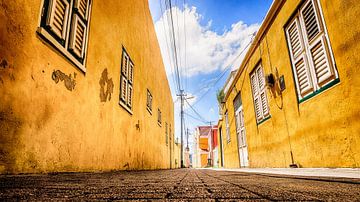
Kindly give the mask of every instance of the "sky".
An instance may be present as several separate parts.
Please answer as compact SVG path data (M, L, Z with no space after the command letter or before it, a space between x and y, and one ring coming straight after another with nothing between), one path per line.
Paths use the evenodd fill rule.
M189 129L190 133L193 133L196 126L203 125L209 125L210 120L215 126L219 118L219 111L216 96L216 92L223 87L228 76L231 71L239 67L248 47L261 24L267 12L271 5L272 0L172 0L172 11L175 39L177 48L181 87L189 98L185 104L185 127ZM174 66L175 60L171 51L170 30L171 26L170 15L170 9L166 9L165 0L149 0L149 4L165 67L172 93L174 103L175 133L175 138L180 138L180 100L176 97L177 91ZM189 139L191 144L194 137L190 135ZM186 139L184 136L184 144L186 144Z

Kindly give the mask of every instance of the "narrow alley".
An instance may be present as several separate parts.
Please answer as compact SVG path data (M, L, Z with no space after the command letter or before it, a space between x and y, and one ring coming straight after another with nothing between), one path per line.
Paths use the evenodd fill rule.
M65 200L137 200L141 201L154 200L170 200L225 201L237 201L241 200L262 201L321 201L325 200L340 201L360 201L360 180L350 179L319 178L272 175L224 171L216 171L208 169L177 169L175 170L139 171L125 171L97 173L69 173L47 174L15 175L4 175L0 176L0 200Z

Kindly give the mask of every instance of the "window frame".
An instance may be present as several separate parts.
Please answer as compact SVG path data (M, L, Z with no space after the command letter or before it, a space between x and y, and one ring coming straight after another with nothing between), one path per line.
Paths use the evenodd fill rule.
M319 0L307 0L302 2L301 2L284 26L284 31L287 44L288 52L291 64L292 71L296 90L295 88L298 104L299 104L317 95L331 87L340 82L339 75L337 68L328 33L326 26L325 20L322 12L322 8ZM309 80L312 86L309 90L302 95L302 90L299 85L298 76L295 64L301 59L295 59L300 56L295 57L292 52L292 50L289 33L289 29L295 20L298 24L298 30L300 35L300 39L303 46L303 56L302 56L308 72L309 72ZM313 58L311 50L320 43L321 43L323 49L326 62L329 67L329 71L333 71L331 76L325 79L324 81L318 82L316 76L316 71L312 60ZM311 3L312 3L315 15L316 22L318 23L319 28L319 32L313 38L309 40L307 35L307 31L305 26L302 11Z
M128 76L129 74L129 67L134 68L135 66L130 56L126 50L124 46L122 46L122 52L120 68L120 80L119 101L119 105L121 106L128 112L132 115L133 113L132 109L133 111L134 90L134 82L133 77L134 77L133 73L132 73L131 78L132 76L131 81ZM126 81L126 92L125 99L122 94L124 89L123 82ZM126 64L126 71L124 71L124 64ZM129 89L131 89L130 96L129 95ZM132 68L132 72L135 70L133 69Z
M47 23L51 14L49 11L49 7L52 6L54 7L56 0L42 0L40 7L38 26L36 31L38 35L46 44L52 48L68 61L79 69L85 74L86 72L86 65L88 49L89 34L91 17L92 4L92 0L88 0L86 13L88 17L85 19L81 18L80 21L85 25L84 38L82 50L83 50L83 57L78 57L70 48L70 38L74 31L73 24L75 20L75 16L81 16L74 7L74 5L76 0L61 0L68 3L69 9L65 16L66 17L65 24L66 22L65 31L65 38L63 39L59 36L53 32ZM53 5L49 4L53 3Z

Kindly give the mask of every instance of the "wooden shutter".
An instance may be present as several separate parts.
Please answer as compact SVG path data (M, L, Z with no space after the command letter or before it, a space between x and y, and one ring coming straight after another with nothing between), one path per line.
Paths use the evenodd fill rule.
M313 91L313 86L312 84L308 66L307 65L307 61L303 54L294 65L295 67L296 81L298 85L300 95L303 97L309 93Z
M127 104L131 109L133 98L132 97L133 93L133 89L132 85L128 84L127 99Z
M287 30L288 39L289 41L289 45L293 58L296 58L299 54L303 52L304 49L300 33L299 24L297 18L294 18L296 19L292 22Z
M70 44L69 49L73 51L77 57L82 58L84 57L85 46L86 36L86 26L80 19L77 15L74 15L73 21L72 24L72 30L70 38Z
M295 78L297 85L298 89L298 93L300 97L303 97L309 93L313 91L313 86L311 80L308 63L306 59L306 54L301 33L300 25L298 21L298 18L295 18L292 23L288 26L287 31L288 44L290 49L291 59L294 69Z
M257 78L256 72L255 70L251 76L251 83L253 95L255 108L255 113L257 121L258 121L262 119L262 115L261 111L262 111L260 104L259 88Z
M128 79L131 84L133 81L133 70L134 66L132 62L130 61L129 60L128 74Z
M260 95L259 95L261 102L261 106L262 114L264 117L269 114L268 102L267 100L265 84L265 78L264 74L263 69L260 65L257 70L257 75L259 87Z
M312 47L310 47L311 57L315 72L317 82L320 87L324 84L330 79L333 79L335 75L333 69L329 60L328 51L326 48L327 47L325 44L325 40L323 37L319 39L321 40L316 41Z
M251 82L252 86L253 94L255 109L256 118L258 121L261 120L262 115L261 113L261 109L259 97L259 93L258 84L257 80L256 71L252 74L251 78Z
M128 77L128 69L129 57L124 51L123 54L123 59L122 63L123 61L122 68L122 72L125 77Z
M89 19L88 18L88 12L89 4L89 0L76 0L75 3L75 7L77 10L80 16L85 20Z
M50 0L49 3L49 9L47 18L46 23L47 25L54 34L60 38L60 39L65 40L66 36L66 31L68 19L69 11L69 4L67 0Z
M302 9L301 12L301 16L302 16L306 32L307 38L309 42L313 39L320 33L321 29L317 15L314 5L313 1L310 0Z
M123 76L121 76L121 80L120 97L122 101L126 102L127 100L127 81L125 77Z

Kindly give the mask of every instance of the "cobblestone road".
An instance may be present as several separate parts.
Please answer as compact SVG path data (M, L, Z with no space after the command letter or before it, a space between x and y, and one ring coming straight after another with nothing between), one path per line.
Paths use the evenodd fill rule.
M360 180L351 180L316 178L311 179L307 178L302 179L297 177L273 176L259 174L223 171L184 169L176 170L143 171L96 173L64 173L41 175L20 175L12 176L0 175L0 201L7 200L77 200L138 200L142 201L155 200L170 200L177 201L181 200L212 201L295 201L299 200L314 201L360 201Z

